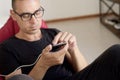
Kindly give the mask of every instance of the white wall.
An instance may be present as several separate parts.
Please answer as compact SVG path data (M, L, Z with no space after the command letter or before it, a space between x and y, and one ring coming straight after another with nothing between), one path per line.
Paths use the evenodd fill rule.
M0 17L3 16L5 16L9 14L9 10L11 7L11 0L1 0L0 3L1 7L0 8Z
M95 14L99 12L99 0L41 0L42 3L44 8L45 8L45 12L44 19L48 20L62 18L72 17L79 16L87 15L91 14Z
M1 0L0 3L1 7L0 8L0 29L6 21L9 16L9 11L11 7L11 0Z

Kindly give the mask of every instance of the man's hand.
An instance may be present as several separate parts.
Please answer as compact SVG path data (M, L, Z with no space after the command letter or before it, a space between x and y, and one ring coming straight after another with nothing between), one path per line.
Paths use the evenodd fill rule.
M50 52L51 48L52 50L52 45L48 45L42 52L41 56L39 60L40 62L40 66L47 67L48 68L52 66L62 64L64 60L65 54L67 51L67 46L58 51L54 52Z
M71 53L71 50L73 53L73 49L74 51L77 46L78 48L77 44L76 37L70 33L66 32L59 32L55 37L53 41L53 44L56 44L60 42L66 42L68 45L68 49Z

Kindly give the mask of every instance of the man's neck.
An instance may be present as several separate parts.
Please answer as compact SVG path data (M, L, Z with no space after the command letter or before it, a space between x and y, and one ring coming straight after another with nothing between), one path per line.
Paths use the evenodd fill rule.
M42 35L40 29L37 33L33 34L24 33L20 31L21 32L19 32L15 35L17 38L22 39L28 41L36 41L41 39Z

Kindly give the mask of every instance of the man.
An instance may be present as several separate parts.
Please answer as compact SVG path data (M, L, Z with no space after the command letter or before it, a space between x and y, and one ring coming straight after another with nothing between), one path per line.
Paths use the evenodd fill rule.
M36 80L43 80L41 79L48 80L62 80L72 75L74 71L77 72L83 69L87 64L84 58L80 52L78 48L75 36L67 32L59 32L58 30L54 29L39 29L40 24L41 26L42 17L44 9L42 7L40 3L40 0L12 0L12 4L13 10L10 11L12 17L18 24L20 28L19 32L14 36L0 45L0 55L1 57L0 66L1 64L0 69L1 74L6 75L5 78L8 79L8 78L17 74L23 74L21 73L27 74ZM51 52L52 46L49 44L53 44L55 45L61 42L66 42L67 44L62 48L58 51L54 52ZM19 67L24 65L28 65L32 64L35 63L34 65L26 67L18 68ZM16 70L14 69L19 68ZM38 61L37 62L37 63L34 62Z
M38 29L41 24L41 18L43 14L44 9L42 7L39 0L12 0L12 4L13 10L10 11L11 13L12 18L17 22L20 28L20 31L14 36L7 40L1 44L0 45L0 68L1 76L6 76L4 77L8 80L12 78L14 80L15 75L26 74L34 79L32 80L120 80L120 45L115 45L106 50L101 56L96 59L93 63L88 66L84 58L80 52L78 48L75 36L67 32L60 32L59 30L55 29ZM66 43L66 45L61 47L60 50L56 51L50 51L52 50L52 46L51 44L55 45L58 43L62 43L61 42ZM22 78L19 76L17 76L17 78ZM23 79L22 79L20 80L25 80Z

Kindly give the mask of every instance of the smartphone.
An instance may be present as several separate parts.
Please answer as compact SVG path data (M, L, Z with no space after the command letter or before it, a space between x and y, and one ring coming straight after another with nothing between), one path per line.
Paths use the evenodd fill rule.
M55 45L52 45L52 49L51 52L54 52L59 50L67 44L64 42L62 42Z

